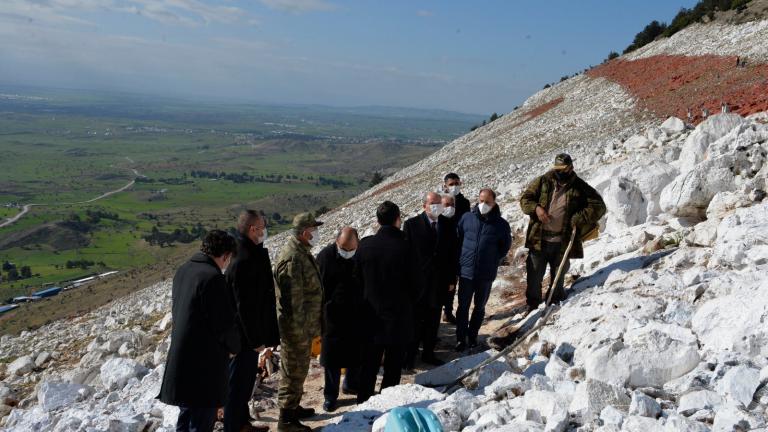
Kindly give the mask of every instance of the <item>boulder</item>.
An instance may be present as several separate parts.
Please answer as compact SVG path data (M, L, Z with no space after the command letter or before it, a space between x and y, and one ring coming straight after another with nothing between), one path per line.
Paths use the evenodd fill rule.
M592 352L585 360L586 377L621 386L661 388L665 383L689 372L699 363L698 340L690 330L673 324L663 324L651 320L647 325L626 331L623 342L616 341Z
M645 222L647 215L647 202L640 189L633 181L625 177L615 177L611 181L603 196L608 212L608 218L606 224L606 231L611 232L622 230L635 225Z
M531 388L531 383L525 376L509 372L505 372L495 381L486 387L485 386L484 393L486 398L498 400L505 399L510 399L522 395Z
M599 418L604 425L611 425L620 428L625 418L626 418L626 414L614 407L609 405L602 409L600 413Z
M603 409L607 406L624 407L628 407L630 403L630 398L626 394L623 388L593 379L589 379L578 385L568 410L572 414L578 417L584 422L588 422L600 414Z
M551 391L545 391L531 390L526 393L523 399L523 407L528 410L536 410L545 424L545 431L553 431L562 432L568 424L568 409L570 401L567 397Z
M723 401L721 397L715 392L708 390L697 390L688 393L680 397L677 409L677 412L685 416L690 416L694 413L701 410L716 410L722 405Z
M709 432L711 429L702 423L688 419L682 416L674 414L670 414L666 419L662 432Z
M734 402L745 407L749 406L757 389L760 384L760 370L743 365L739 365L728 370L723 377L717 384L716 388L718 393L728 401Z
M661 124L660 129L669 135L673 135L677 133L683 132L685 129L685 123L680 119L676 117L671 116Z
M736 161L733 155L723 155L701 162L692 169L679 175L661 191L659 202L662 210L674 216L704 218L706 214L706 210L714 196L719 192L733 190L736 186L733 167Z
M32 371L35 367L35 362L31 355L26 355L19 357L9 364L6 371L7 375L12 376L22 376L27 374Z
M467 390L462 388L452 394L442 401L436 402L427 407L435 413L443 426L444 430L451 431L460 431L464 423L475 410L479 408L482 404L480 400Z
M561 381L566 379L566 373L570 365L556 355L551 356L544 369L545 375L553 381Z
M652 143L650 139L645 136L639 135L633 135L624 142L624 148L630 151L635 151L647 149L651 147Z
M740 408L731 404L727 404L716 411L712 428L712 432L722 432L745 431L757 430L764 425L752 415Z
M106 389L111 391L123 389L130 379L143 377L148 371L148 369L135 361L127 358L116 357L108 360L100 367L100 375L102 383Z
M631 415L626 418L622 424L622 431L631 432L643 432L654 431L660 429L660 423L655 419L641 416Z
M39 353L35 359L35 366L39 368L44 366L51 358L51 354L46 351L42 351L44 352Z
M686 172L691 170L697 164L707 158L710 144L718 140L729 133L735 128L747 122L739 114L728 113L713 115L698 125L694 131L690 134L683 145L679 160L680 168L681 172Z
M639 391L635 390L632 394L629 410L629 414L638 416L656 418L660 416L662 410L660 404L654 399Z
M494 350L489 350L476 354L456 359L442 366L417 374L414 380L414 384L436 386L445 385L452 382L464 373L498 352ZM511 369L504 359L500 358L494 363L499 363L499 365L486 366L487 372L481 372L480 381L485 385L490 384L494 379L499 377L505 371L511 371ZM490 376L495 374L495 377Z
M737 209L722 220L717 229L718 235L714 245L712 266L725 266L738 269L749 265L753 266L768 261L768 239L763 234L768 228L768 200L750 207Z
M44 381L41 385L37 393L37 399L40 407L45 411L52 411L63 407L67 407L81 400L89 394L90 390L88 387L78 384L53 381Z

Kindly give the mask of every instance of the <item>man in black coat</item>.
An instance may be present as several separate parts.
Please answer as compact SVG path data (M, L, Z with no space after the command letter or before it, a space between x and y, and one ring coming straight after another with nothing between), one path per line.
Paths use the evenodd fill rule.
M203 432L212 431L215 423L217 408L225 404L227 393L227 369L229 356L240 351L240 339L236 323L236 314L231 303L231 299L222 270L226 269L231 257L236 250L235 240L224 231L212 230L203 240L201 251L180 267L174 276L172 291L172 323L171 343L167 359L159 399L164 403L180 407L176 431Z
M249 423L250 415L248 405L257 376L259 352L267 347L274 347L280 344L280 338L277 321L274 282L268 250L262 245L267 237L266 220L260 212L252 210L244 210L239 217L238 224L237 253L226 272L227 282L231 290L239 320L238 324L241 336L242 350L230 361L229 395L224 415L224 431L238 432L244 430L265 430L262 428L255 428Z
M453 197L453 220L456 225L460 221L464 214L470 211L470 202L461 192L462 183L459 176L455 173L449 173L444 178L443 191ZM456 325L456 319L453 312L453 305L456 292L455 288L456 284L456 279L452 284L454 288L445 297L443 306L444 310L443 320Z
M425 196L422 213L407 220L403 226L403 232L419 259L420 271L426 282L421 298L417 302L415 308L415 323L416 337L414 342L408 349L405 361L405 369L413 369L419 346L423 344L422 361L430 365L439 366L445 363L436 357L434 351L436 345L441 311L451 276L455 283L457 252L455 245L458 241L455 227L443 213L442 197L435 192L430 192Z
M325 367L324 404L324 411L333 412L337 406L342 368L346 368L343 386L344 393L353 394L357 393L361 350L360 339L363 335L360 328L362 317L361 311L363 303L362 286L357 277L354 257L358 246L358 233L354 228L344 227L338 234L335 242L325 247L317 256L323 287L323 320L321 356L320 363Z
M418 271L418 261L400 229L401 222L400 211L396 204L386 201L377 208L377 218L380 228L376 234L362 239L356 254L363 287L365 330L363 353L357 402L362 403L373 395L377 376L383 357L384 363L384 373L381 389L399 384L405 349L414 339L413 305L420 296L423 284Z

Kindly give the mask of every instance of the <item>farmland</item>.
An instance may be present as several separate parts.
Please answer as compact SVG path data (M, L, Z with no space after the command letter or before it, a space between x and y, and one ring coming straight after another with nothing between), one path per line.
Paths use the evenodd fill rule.
M325 212L368 187L375 171L385 174L418 160L466 131L479 116L437 111L371 107L353 109L312 106L267 106L157 99L134 95L82 93L73 91L34 89L0 89L0 223L18 214L24 204L35 204L19 220L0 229L0 263L31 268L31 276L20 280L1 272L0 299L25 295L47 283L55 283L93 273L111 270L139 272L167 261L171 268L183 257L202 232L214 228L231 229L241 208L258 208L266 212L272 233L287 228L293 215L301 211Z

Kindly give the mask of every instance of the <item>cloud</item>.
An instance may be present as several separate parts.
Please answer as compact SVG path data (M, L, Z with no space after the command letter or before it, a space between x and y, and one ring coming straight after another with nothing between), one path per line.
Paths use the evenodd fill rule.
M230 24L240 22L251 25L259 22L240 7L224 5L211 5L199 0L3 0L3 5L0 11L0 18L13 19L18 21L39 22L62 25L82 24L95 25L77 16L83 13L103 12L136 15L154 21L171 25L196 26L205 24L216 23Z
M330 3L324 0L260 0L261 3L271 9L298 14L311 12L336 10L336 5Z
M432 17L434 14L434 12L427 10L418 10L416 13L417 16L422 17Z

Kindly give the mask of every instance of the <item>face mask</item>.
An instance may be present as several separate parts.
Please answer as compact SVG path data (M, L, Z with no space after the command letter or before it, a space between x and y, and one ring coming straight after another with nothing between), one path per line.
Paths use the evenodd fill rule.
M263 233L263 234L261 237L257 238L257 244L261 244L267 241L268 236L267 229L265 226Z
M460 192L460 186L458 185L455 185L447 187L447 192L452 195L455 196L459 194Z
M484 215L488 213L493 207L493 206L483 202L478 205L478 208L481 214Z
M346 259L350 259L355 256L356 250L347 251L339 248L338 251L339 255L343 258Z
M442 204L430 204L429 208L429 212L432 217L437 217L443 212L443 208Z
M452 218L455 214L455 208L453 207L445 207L442 214L446 217L448 218Z
M312 236L308 241L309 245L313 247L317 245L318 241L318 232L316 231L311 231Z
M572 176L573 173L571 172L555 171L554 175L557 180L561 182L569 180Z

